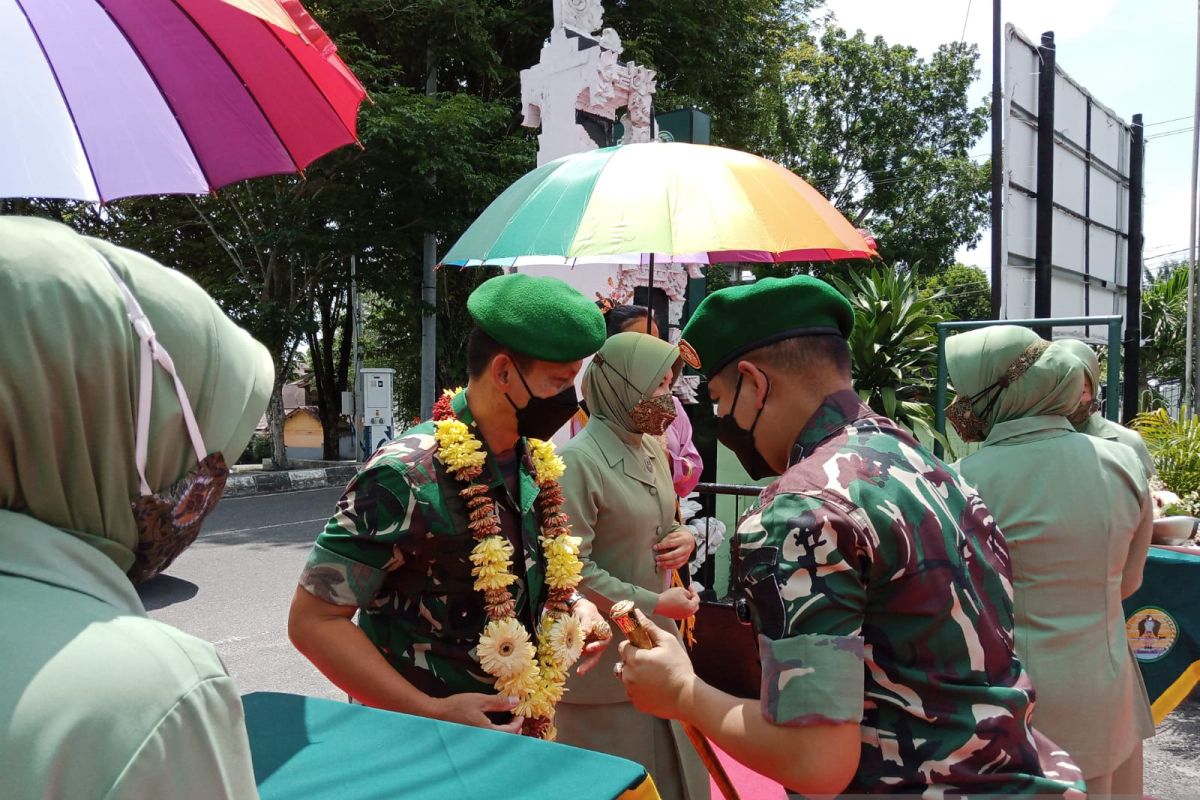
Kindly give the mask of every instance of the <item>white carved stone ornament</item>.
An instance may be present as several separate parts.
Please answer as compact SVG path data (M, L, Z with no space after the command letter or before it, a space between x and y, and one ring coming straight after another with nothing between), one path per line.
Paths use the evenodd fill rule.
M621 63L618 58L623 49L618 34L610 28L605 28L597 40L596 33L603 24L603 9L600 0L554 0L554 26L549 41L543 46L539 64L521 72L523 123L526 127L540 128L538 163L543 164L568 154L594 149L598 146L576 121L576 112L581 111L615 122L621 109L628 109L621 119L626 132L622 143L648 141L653 138L652 99L656 86L656 72L638 65Z
M554 28L568 28L579 33L590 35L601 28L603 21L603 8L601 0L554 0Z

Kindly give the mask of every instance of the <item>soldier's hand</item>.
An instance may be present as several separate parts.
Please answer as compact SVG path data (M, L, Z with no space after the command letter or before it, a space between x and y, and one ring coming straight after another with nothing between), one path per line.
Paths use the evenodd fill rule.
M630 698L637 710L663 718L676 718L681 698L695 681L695 674L689 657L681 642L674 636L653 624L639 611L635 611L642 625L649 633L654 644L654 648L640 649L627 640L619 645L621 664L618 674Z
M576 669L577 675L584 675L597 664L609 643L611 639L602 639L589 642L585 645ZM592 602L582 597L576 601L571 613L577 618L583 631L590 631L597 622L605 622L603 616Z
M654 613L676 620L682 620L694 615L699 608L699 595L693 589L686 587L672 587L659 594L659 599L654 609Z
M688 529L680 529L667 534L661 541L654 546L656 566L662 571L679 569L688 563L696 545L695 538Z
M519 733L525 717L516 716L508 723L501 725L495 724L486 715L487 713L510 712L516 707L518 699L499 695L488 695L480 693L462 693L438 700L438 718L446 721L511 733Z

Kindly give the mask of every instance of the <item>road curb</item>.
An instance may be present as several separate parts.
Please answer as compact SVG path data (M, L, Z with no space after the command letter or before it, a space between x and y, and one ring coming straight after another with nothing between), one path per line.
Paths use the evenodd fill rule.
M275 471L261 471L231 474L227 481L224 497L240 497L261 494L268 494L339 486L344 486L357 474L358 465L348 464L330 467Z

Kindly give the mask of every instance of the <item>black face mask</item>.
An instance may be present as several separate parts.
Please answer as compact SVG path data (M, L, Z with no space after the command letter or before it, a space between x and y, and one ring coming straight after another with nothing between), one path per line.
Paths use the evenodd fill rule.
M716 436L719 442L733 452L751 479L756 480L778 474L765 460L755 446L754 437L754 430L765 406L765 395L763 407L759 409L751 426L748 430L741 427L734 417L734 413L740 392L743 376L739 375L734 398L729 413L716 419ZM768 378L767 397L770 391L770 383Z
M574 385L551 397L545 398L536 396L529 387L520 369L514 361L513 365L530 398L524 407L518 407L506 392L505 397L516 412L518 434L523 437L548 441L578 411L579 403Z

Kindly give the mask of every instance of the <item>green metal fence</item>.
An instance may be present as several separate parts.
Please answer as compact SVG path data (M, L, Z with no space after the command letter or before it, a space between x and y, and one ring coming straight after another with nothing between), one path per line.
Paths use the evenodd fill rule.
M1119 420L1120 393L1122 317L1118 315L1090 317L1011 320L993 320L946 322L937 324L938 346L938 360L935 405L935 428L941 434L945 434L945 410L947 403L947 374L945 352L945 343L949 333L1001 325L1015 325L1033 328L1050 328L1106 325L1108 329L1108 349L1105 415L1114 422ZM935 447L937 457L943 456L943 447L939 442Z

